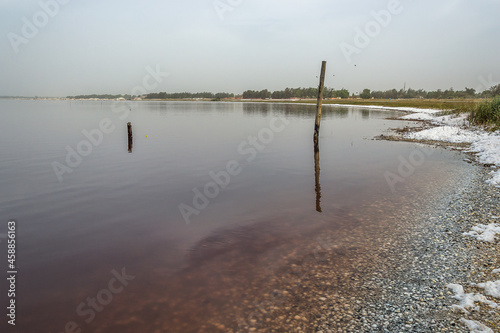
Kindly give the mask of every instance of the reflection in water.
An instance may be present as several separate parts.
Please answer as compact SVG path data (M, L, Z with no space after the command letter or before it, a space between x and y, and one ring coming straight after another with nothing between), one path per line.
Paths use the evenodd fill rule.
M243 112L246 114L253 114L266 116L269 113L271 105L264 103L258 104L260 103L244 103L243 106Z
M247 115L259 115L266 116L270 113L281 116L290 116L296 118L304 118L308 119L315 116L315 106L311 104L278 104L263 102L246 102L242 103L243 113Z
M244 102L242 105L243 113L246 115L258 115L267 116L271 113L275 116L281 116L307 119L314 118L316 113L315 105L311 104L281 104L269 102ZM322 120L334 118L348 119L353 113L357 114L358 110L353 111L351 107L342 107L325 104L322 111ZM363 115L368 117L372 114L369 111ZM228 108L228 103L223 104L224 108Z
M129 122L127 123L128 137L128 152L131 153L132 153L133 145L133 140L132 127L131 122Z
M320 175L319 151L319 145L315 143L314 146L314 151L315 171L315 181L316 201L316 211L321 213L322 212L321 205L321 186L319 181Z
M338 117L344 119L349 117L349 108L345 107L338 107L340 108L336 109L336 113L338 114Z
M316 111L315 109L315 105L299 105L301 106L290 104L274 104L273 107L273 111L283 114L287 117L296 117L301 118L308 119L315 116Z

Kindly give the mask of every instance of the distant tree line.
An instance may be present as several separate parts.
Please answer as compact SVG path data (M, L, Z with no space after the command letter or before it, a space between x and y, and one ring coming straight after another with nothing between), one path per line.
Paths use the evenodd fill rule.
M359 95L360 98L367 99L438 99L456 99L479 98L491 98L496 96L500 96L500 83L480 93L476 92L476 89L466 87L464 90L455 90L452 88L446 90L426 91L422 89L415 90L411 88L407 89L379 91L372 91L369 89L364 89ZM285 99L298 98L302 99L311 98L317 98L318 92L318 88L287 88L286 89L272 92L266 89L258 91L250 90L244 91L241 98L248 99ZM221 92L217 93L206 92L192 93L187 92L175 93L160 92L147 94L144 99L195 99L199 98L217 100L229 98L240 97L232 93ZM341 98L358 97L358 93L351 95L347 89L336 90L332 88L324 87L324 98ZM82 99L115 99L120 98L131 99L135 96L127 95L94 94L90 95L68 96L67 98Z
M383 91L372 91L369 89L364 89L362 93L359 96L360 98L367 99L373 98L378 99L414 99L418 98L427 99L456 99L479 98L490 98L500 95L500 84L488 89L478 94L475 89L466 87L464 90L455 90L451 88L444 91L440 89L428 92L422 89L416 90L411 88L407 90L401 89L399 91L395 89Z
M224 93L226 92L214 93L209 92L191 93L187 92L175 93L159 92L161 93L151 93L145 96L146 99L194 99L201 98L212 99L216 99L233 98L235 94L231 93Z
M266 88L265 90L259 91L248 90L243 92L243 96L242 94L243 99L266 99L271 98L271 92L269 92Z
M275 99L305 98L317 98L318 94L318 88L300 88L287 88L283 90L271 92L270 93L267 89L259 91L248 90L243 93L243 99L266 99L270 98ZM349 98L349 91L345 89L337 90L330 88L325 87L323 92L324 98L335 98L339 97L344 98Z

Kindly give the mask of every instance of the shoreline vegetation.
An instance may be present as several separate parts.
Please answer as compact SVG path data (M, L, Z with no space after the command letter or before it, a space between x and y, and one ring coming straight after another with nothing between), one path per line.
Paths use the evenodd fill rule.
M483 101L475 106L471 111L469 117L469 121L474 124L484 126L488 130L495 131L500 129L500 96L496 96L495 98L488 100Z

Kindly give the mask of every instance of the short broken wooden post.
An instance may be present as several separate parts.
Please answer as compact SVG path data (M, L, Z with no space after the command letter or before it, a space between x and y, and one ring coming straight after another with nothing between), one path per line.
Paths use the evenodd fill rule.
M128 152L131 153L132 153L133 143L133 137L131 121L127 123L128 137Z
M315 121L314 136L314 144L318 146L319 140L319 135L321 116L323 97L324 84L326 68L326 61L322 61L321 73L319 86L318 89L318 95L316 113Z

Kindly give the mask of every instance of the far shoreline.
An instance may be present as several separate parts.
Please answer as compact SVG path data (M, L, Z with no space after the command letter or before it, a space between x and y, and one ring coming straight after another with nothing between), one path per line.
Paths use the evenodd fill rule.
M473 107L486 99L366 99L351 98L347 99L323 99L323 105L328 106L362 107L383 108L388 108L396 110L403 108L432 109L445 111L448 110L467 109ZM78 99L51 97L5 97L0 100L24 100L47 101L72 101L129 102L202 102L225 103L260 103L283 104L295 104L316 105L316 99L228 99L214 100L206 98L192 99L132 99L128 100L124 99L99 99L95 98L87 99Z

